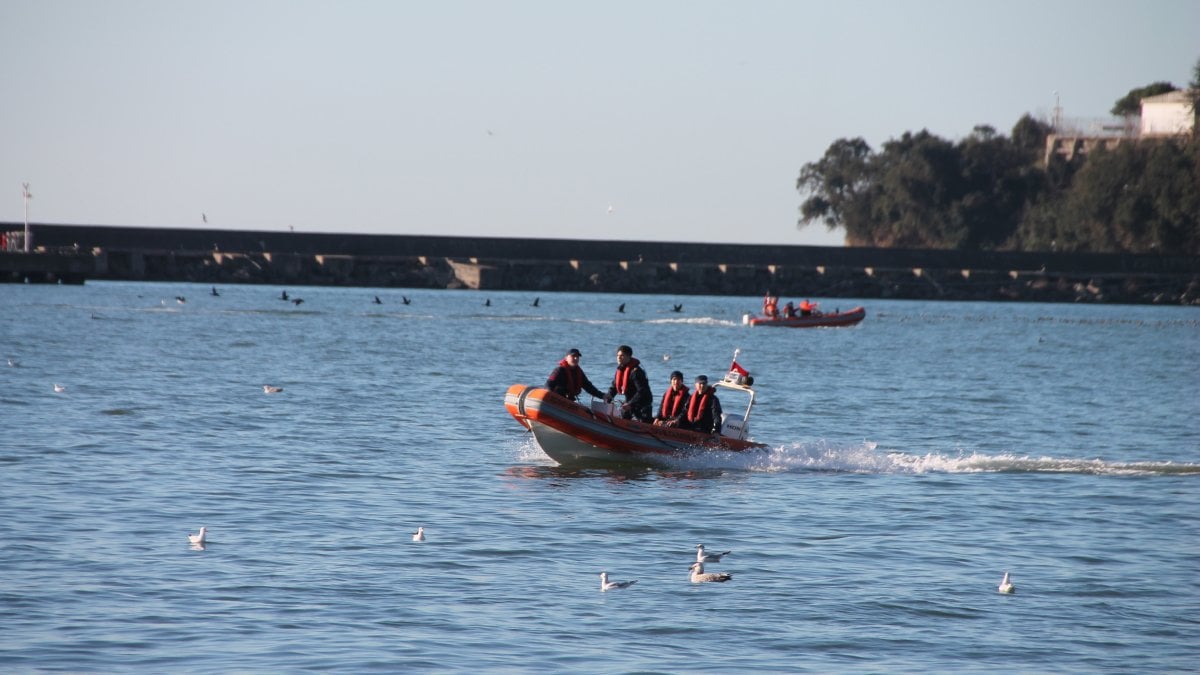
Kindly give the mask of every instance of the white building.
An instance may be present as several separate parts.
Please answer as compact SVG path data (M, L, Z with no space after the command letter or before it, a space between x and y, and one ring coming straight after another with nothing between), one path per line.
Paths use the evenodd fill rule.
M1141 115L1140 136L1171 136L1193 134L1196 124L1196 118L1191 93L1187 91L1176 91L1141 99Z

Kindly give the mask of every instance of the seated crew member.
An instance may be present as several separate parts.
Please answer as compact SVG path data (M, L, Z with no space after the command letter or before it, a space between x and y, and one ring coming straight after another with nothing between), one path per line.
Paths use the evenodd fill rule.
M800 303L799 307L801 316L809 316L813 314L817 305L815 303L811 303L807 298Z
M707 434L718 434L720 429L722 410L714 389L708 386L708 380L706 375L698 375L695 380L695 386L687 410L685 427L691 430Z
M654 420L654 425L669 427L679 427L685 418L690 397L690 393L684 382L683 374L679 371L673 371L670 376L670 384L663 396L660 406L659 413Z
M577 400L581 391L585 390L593 396L599 398L605 395L590 382L578 364L582 354L577 348L571 348L550 375L545 384L546 388L573 401Z
M632 348L627 345L621 345L616 353L618 366L611 385L605 398L605 402L611 402L617 394L624 396L624 402L621 406L620 411L622 419L635 419L648 423L653 421L652 395L644 369L640 365L640 361L632 356Z
M782 311L782 317L786 319L789 318L793 318L795 315L795 307L792 301L788 301L785 305Z

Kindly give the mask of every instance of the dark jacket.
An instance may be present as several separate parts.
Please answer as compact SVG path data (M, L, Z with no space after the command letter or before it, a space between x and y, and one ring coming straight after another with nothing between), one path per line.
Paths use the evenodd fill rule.
M722 411L720 401L712 388L707 388L704 396L693 391L685 419L686 423L686 428L706 434L716 434L720 431Z
M581 391L585 390L593 396L598 398L603 397L603 393L590 382L580 367L575 365L569 365L564 357L552 372L546 382L545 387L555 393L563 396L573 401L577 399Z
M623 395L631 410L626 415L644 422L651 422L653 418L653 407L652 395L645 371L641 368L639 360L631 357L624 366L618 367L608 393L610 398L619 394Z

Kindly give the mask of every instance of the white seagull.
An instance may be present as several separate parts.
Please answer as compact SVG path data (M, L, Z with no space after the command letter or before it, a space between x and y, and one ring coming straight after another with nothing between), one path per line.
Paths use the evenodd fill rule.
M607 572L600 572L601 586L601 590L605 591L626 588L637 583L637 580L623 581L609 581L608 578Z
M1006 571L998 588L999 593L1006 594L1011 594L1015 593L1015 586L1010 580L1008 571Z
M282 392L284 388L270 385L263 385L263 389L264 393L269 394L273 394Z
M727 572L709 573L704 572L703 562L695 562L690 567L691 572L690 579L691 583L720 582L725 582L732 579L732 574Z
M206 541L206 527L202 526L199 530L199 534L188 534L189 542L194 545L204 545Z
M419 542L425 541L425 536L424 532L423 527L418 527L418 529L412 536L412 540Z
M55 383L53 386L55 393L62 393L66 391L67 387L63 385Z
M703 544L697 544L697 562L719 562L725 556L731 554L731 551L726 551L719 553L706 553Z

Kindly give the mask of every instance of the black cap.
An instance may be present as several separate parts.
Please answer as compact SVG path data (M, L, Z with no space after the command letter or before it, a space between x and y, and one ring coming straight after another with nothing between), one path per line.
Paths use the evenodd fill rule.
M707 376L702 374L703 375L699 375L695 378L695 382L699 383L701 382L707 384L708 380Z
M683 374L679 371L675 370L677 371L673 371L670 375L670 379L675 379L677 378L681 380L684 379Z
M581 352L576 348L571 348L567 353L568 356L572 355L577 356L582 356Z

